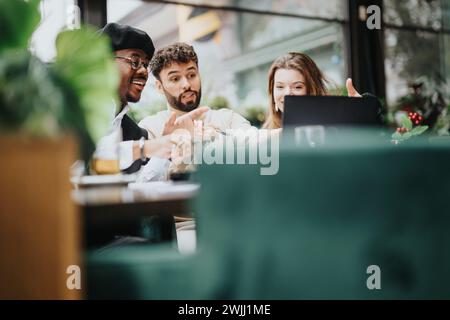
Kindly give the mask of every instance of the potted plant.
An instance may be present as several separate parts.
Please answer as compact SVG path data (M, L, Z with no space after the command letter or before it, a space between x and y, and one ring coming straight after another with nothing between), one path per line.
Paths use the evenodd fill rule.
M94 148L96 141L106 133L114 114L112 100L116 98L119 77L112 56L108 40L99 36L94 30L87 28L65 31L59 34L57 40L57 56L54 63L46 64L28 51L29 41L40 20L39 0L0 0L0 151L0 195L0 250L5 256L0 263L0 298L49 298L54 299L81 298L80 290L70 290L67 286L67 267L80 264L80 223L77 211L70 197L69 169L79 155L86 161Z
M421 78L410 84L410 89L408 94L399 98L396 104L390 111L388 117L390 124L398 128L392 137L395 141L401 142L421 134L429 129L434 136L448 136L450 127L450 118L448 113L450 108L450 92L449 87L445 83L439 84L425 78Z

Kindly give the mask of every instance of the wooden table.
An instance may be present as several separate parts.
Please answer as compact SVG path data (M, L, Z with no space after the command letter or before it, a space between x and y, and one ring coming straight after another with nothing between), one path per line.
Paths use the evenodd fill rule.
M190 202L196 195L198 191L172 193L168 192L153 192L152 188L140 189L134 189L124 186L103 186L72 190L72 197L76 204L81 207L85 234L85 241L84 246L90 248L104 245L112 241L116 235L126 235L137 236L136 231L140 229L144 219L152 219L152 226L156 225L158 241L172 241L176 239L174 216L187 217L191 215ZM192 185L181 182L173 182L173 188Z

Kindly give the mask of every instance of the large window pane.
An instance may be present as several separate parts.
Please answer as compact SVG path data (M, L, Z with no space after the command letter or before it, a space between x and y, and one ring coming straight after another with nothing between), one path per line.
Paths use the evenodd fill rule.
M35 54L42 60L46 62L50 62L55 58L56 54L55 40L59 32L68 27L68 25L73 21L73 15L78 12L74 12L74 6L75 0L42 0L40 4L41 20L39 27L36 30L33 35L30 46L31 51Z
M246 9L250 9L262 11L270 11L274 13L299 14L307 16L315 17L344 19L345 14L343 9L346 2L345 0L327 0L329 1L317 0L216 0L212 1L208 0L178 0L179 3L214 6L231 7Z
M385 9L384 14L385 15L384 19L387 23L399 26L406 26L429 27L437 30L444 27L446 23L449 28L448 22L450 19L450 1L448 0L385 0L384 5Z
M385 20L393 25L406 26L415 26L420 29L408 28L387 28L385 32L386 46L386 72L388 103L392 104L401 96L407 93L409 84L424 78L439 83L450 81L450 44L448 31L450 24L449 10L450 6L450 0L432 0L428 1L422 0L394 1L386 0ZM432 28L426 32L421 28Z
M343 86L346 73L346 68L343 50L343 25L338 22L329 22L319 19L305 19L266 14L258 14L238 11L222 10L215 10L157 3L145 3L135 0L127 9L121 10L121 0L108 0L108 18L116 17L120 23L129 24L147 31L154 41L157 48L180 40L193 44L199 56L202 81L203 105L227 105L244 114L251 107L257 107L265 111L267 107L267 75L270 65L277 57L290 51L300 51L310 54L327 76L338 86ZM325 16L329 18L339 18L343 16L340 1L297 1L291 0L265 1L220 1L216 4L256 9L261 10ZM191 10L190 16L208 14L215 22L220 21L216 29L212 29L208 35L200 34L197 38L191 28L186 33L186 22L180 23L180 16L186 10ZM164 98L154 90L152 81L149 82L137 109L140 117L165 107ZM203 29L211 27L206 24Z

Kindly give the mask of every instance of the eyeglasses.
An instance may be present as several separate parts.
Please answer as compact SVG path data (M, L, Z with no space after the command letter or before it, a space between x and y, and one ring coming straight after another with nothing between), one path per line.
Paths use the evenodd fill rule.
M131 66L133 70L138 70L143 66L147 71L149 68L149 61L143 62L140 57L136 56L128 57L115 56L115 58L120 59L122 59L128 62Z

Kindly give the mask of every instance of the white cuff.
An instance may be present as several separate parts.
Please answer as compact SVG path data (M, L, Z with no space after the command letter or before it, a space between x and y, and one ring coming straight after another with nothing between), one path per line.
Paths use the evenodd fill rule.
M119 154L120 170L124 170L130 167L133 163L133 145L134 141L124 141L119 143Z
M168 169L170 165L170 161L168 159L156 157L152 157L149 161L141 170L136 181L137 182L161 181L167 180Z

